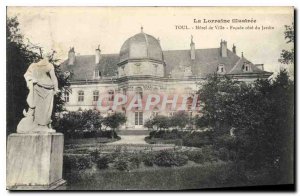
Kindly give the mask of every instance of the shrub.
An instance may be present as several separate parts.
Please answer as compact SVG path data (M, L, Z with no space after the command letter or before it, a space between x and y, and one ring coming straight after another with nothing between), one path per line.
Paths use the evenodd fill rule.
M223 161L228 161L229 159L230 154L229 153L228 149L223 147L223 148L218 149L217 154L218 158Z
M97 158L96 163L98 169L105 169L109 167L108 164L109 164L109 160L107 156L101 156Z
M176 129L174 129L171 131L162 130L158 131L152 131L149 133L149 137L146 139L153 139L158 138L166 140L177 139L182 139L183 144L184 146L195 147L202 147L206 145L211 145L213 140L212 131L198 132L192 132L188 131L182 132L184 131L179 131Z
M164 150L162 151L160 151L155 157L155 164L159 166L168 167L174 166L175 164L175 159L174 154L168 151Z
M203 164L205 161L205 159L202 152L200 151L187 151L186 154L187 155L189 160L194 161L196 163Z
M143 155L143 161L146 166L152 167L153 166L155 161L155 157L153 153L147 153Z
M76 169L79 170L84 170L92 167L92 163L91 158L90 156L78 156L78 159L76 161Z
M128 157L125 156L127 155L123 155L118 157L114 160L113 165L113 167L118 170L122 171L126 171L124 170L128 171L129 165Z
M178 153L176 153L174 159L175 157L174 161L175 159L175 165L178 166L182 166L187 164L188 162L188 157L185 155Z
M72 170L84 170L92 167L92 164L91 157L86 155L66 155L68 156L64 156L64 168L66 172L68 172Z
M163 150L156 154L155 156L154 163L159 166L167 167L176 166L182 166L188 163L188 158L187 156L177 152L178 153L171 151Z
M130 163L131 163L132 168L139 168L140 165L142 161L142 158L140 154L134 153L136 154L131 154L129 158Z
M205 146L202 148L202 152L205 159L205 161L209 162L216 161L217 161L217 157L215 153L215 151L214 151L212 146Z
M100 156L100 153L98 149L95 150L90 153L91 159L93 162L96 162Z

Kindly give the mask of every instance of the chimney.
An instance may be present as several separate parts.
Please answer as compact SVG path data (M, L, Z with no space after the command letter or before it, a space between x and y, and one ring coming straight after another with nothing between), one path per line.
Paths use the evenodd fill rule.
M232 51L235 55L236 53L236 47L233 43Z
M75 52L74 47L71 47L68 53L68 65L74 65L75 61Z
M101 54L100 45L98 45L98 47L95 51L95 63L96 65L100 63L101 58Z
M191 52L190 50L191 60L195 60L195 43L193 41L193 37L191 34L191 39L190 48Z
M221 40L220 47L221 53L221 57L227 57L227 42L224 40L225 41Z

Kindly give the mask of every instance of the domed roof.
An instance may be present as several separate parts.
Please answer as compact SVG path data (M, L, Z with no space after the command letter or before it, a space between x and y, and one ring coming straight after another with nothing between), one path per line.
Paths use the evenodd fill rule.
M141 33L139 33L127 39L122 46L120 52L120 63L130 59L150 59L154 60L163 61L162 49L158 40L152 36L145 33L144 33L142 27L141 29Z

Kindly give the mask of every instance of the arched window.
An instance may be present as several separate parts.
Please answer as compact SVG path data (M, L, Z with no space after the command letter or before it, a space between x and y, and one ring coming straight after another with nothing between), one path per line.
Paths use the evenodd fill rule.
M84 90L83 92L82 90L78 92L78 102L83 102L84 100Z
M96 90L94 91L93 92L93 101L98 101L99 97L99 92L100 91Z
M135 91L136 89L136 95L139 95L142 100L143 96L143 89L140 87L136 87Z

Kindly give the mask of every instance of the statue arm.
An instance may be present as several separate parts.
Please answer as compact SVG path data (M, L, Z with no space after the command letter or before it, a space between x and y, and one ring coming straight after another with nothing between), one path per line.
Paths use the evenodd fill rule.
M32 70L33 64L31 64L24 75L25 80L27 84L28 89L30 85L33 84L37 83L36 79L34 78Z

